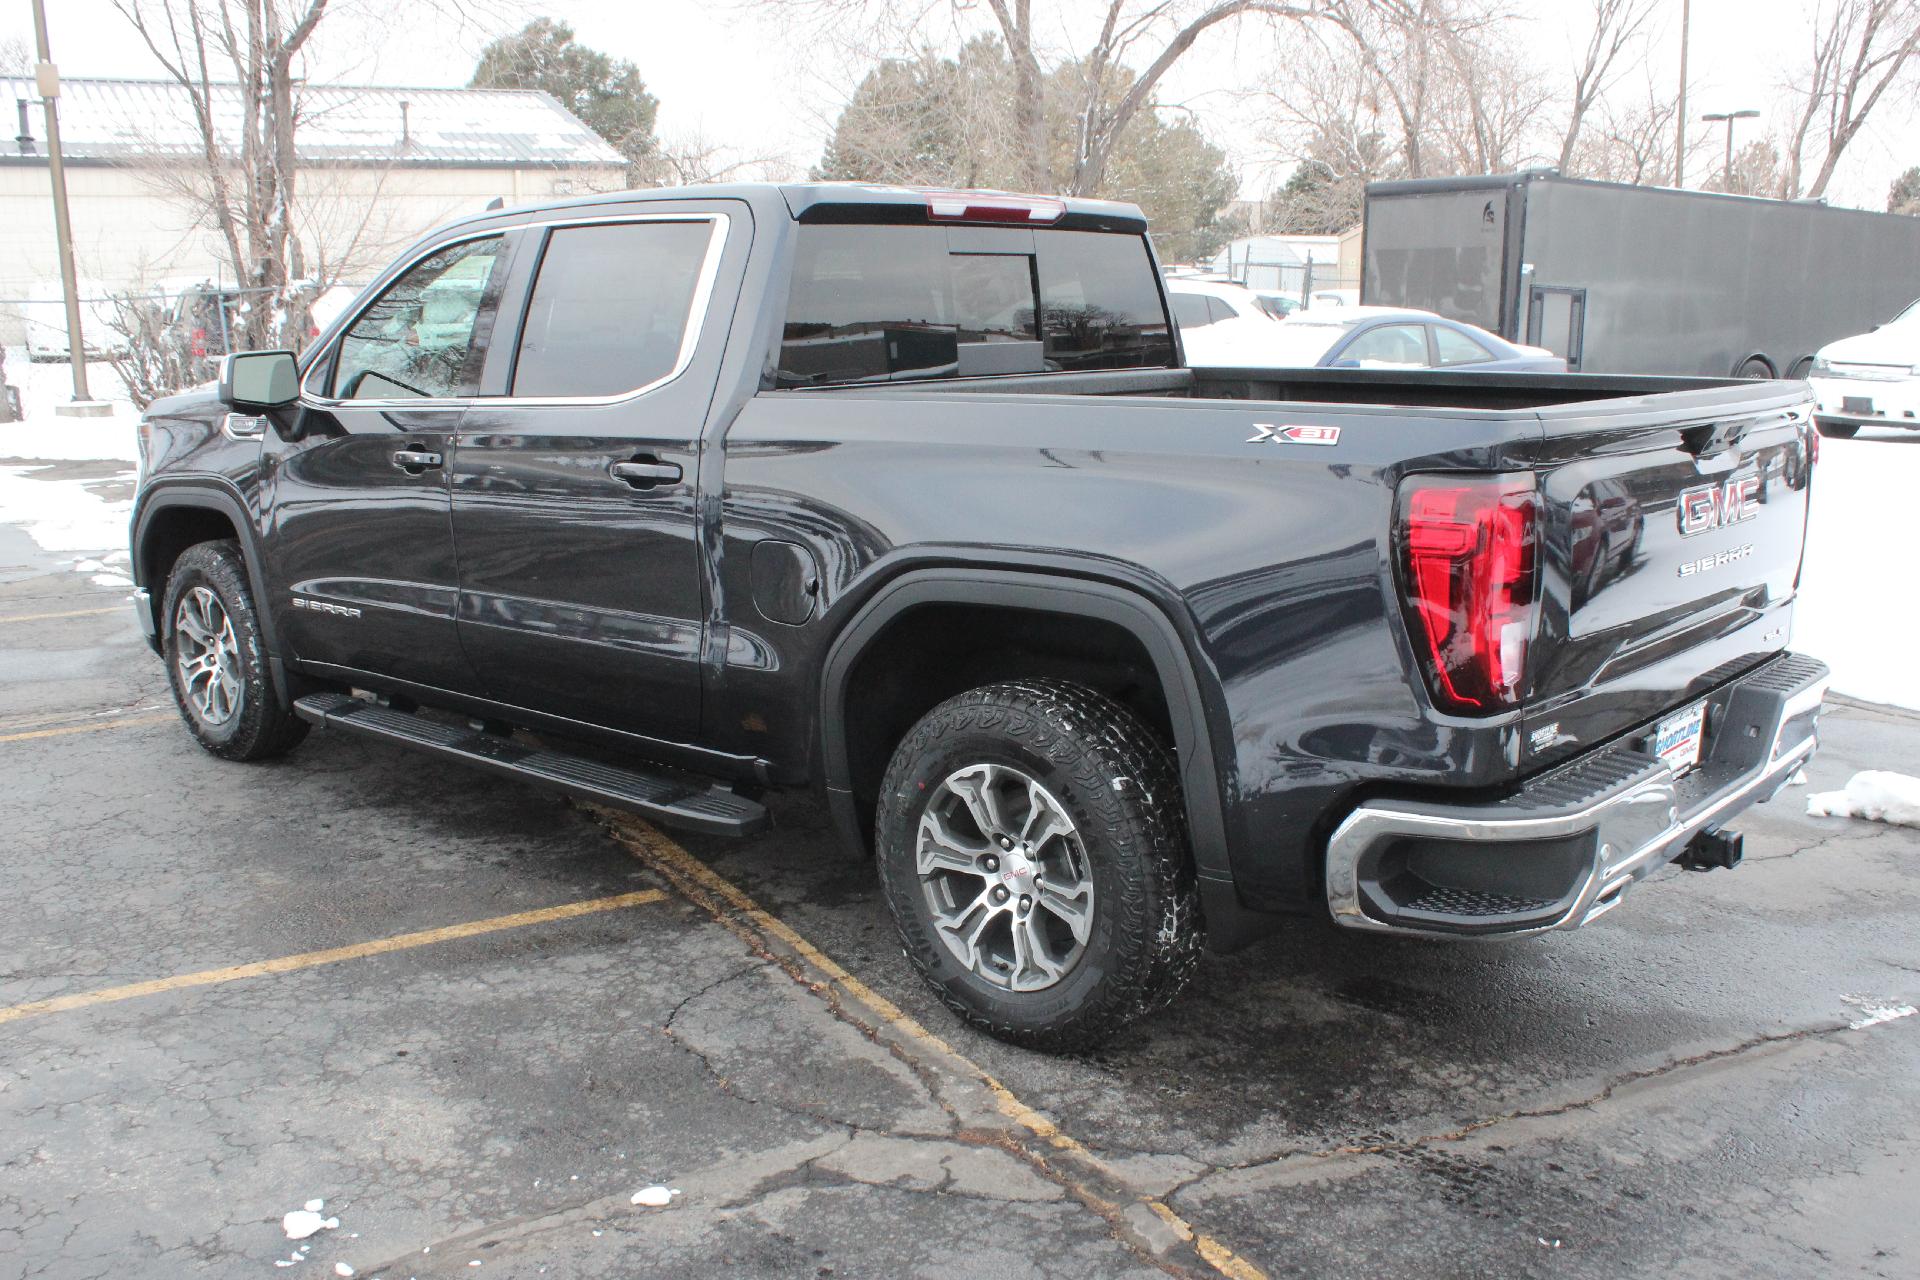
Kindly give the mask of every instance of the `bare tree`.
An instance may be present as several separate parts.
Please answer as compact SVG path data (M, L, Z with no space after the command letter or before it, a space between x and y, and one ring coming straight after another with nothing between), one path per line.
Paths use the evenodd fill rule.
M1792 91L1800 98L1785 144L1785 160L1776 193L1785 198L1808 197L1823 196L1843 154L1888 92L1910 88L1920 49L1920 0L1834 0L1830 5L1822 1L1814 11L1809 63L1796 78ZM1814 174L1809 182L1805 176L1810 167Z
M35 61L31 47L22 39L17 37L0 38L0 75L32 76Z
M1649 21L1656 8L1655 0L1591 0L1592 26L1582 55L1574 68L1572 93L1559 154L1559 169L1570 173L1587 118L1610 88L1624 57L1637 46L1643 46Z
M1445 55L1438 83L1442 111L1436 122L1440 136L1449 141L1451 171L1458 173L1496 173L1516 168L1539 158L1529 142L1538 132L1542 114L1553 97L1544 77L1524 62L1499 28L1459 31L1444 26L1438 35Z
M1067 26L1063 14L1042 0L985 0L985 11L1011 65L1012 130L1021 183L1032 189L1087 194L1100 189L1117 144L1133 121L1152 104L1165 76L1206 32L1249 17L1263 16L1274 21L1308 21L1318 16L1325 0L1102 0L1097 31L1077 47L1062 47L1053 34ZM1058 167L1050 132L1047 95L1050 73L1068 64L1079 66L1085 90L1076 115L1077 133L1070 161ZM881 0L759 0L762 4L810 14L819 26L857 21L876 27L899 24L899 11ZM976 30L977 0L926 0L915 9L917 25L943 14L961 31ZM1123 67L1143 68L1132 74L1115 93L1115 78ZM1358 4L1386 3L1398 0L1352 0Z
M1782 158L1778 146L1764 138L1745 143L1733 154L1731 169L1724 168L1702 185L1703 190L1743 195L1772 196L1782 184Z
M1569 175L1632 184L1658 184L1668 181L1674 170L1673 150L1678 103L1672 87L1657 83L1649 75L1639 102L1623 103L1611 96L1596 103L1589 126L1582 129L1576 148L1561 169ZM1701 138L1688 152L1700 151Z
M652 154L642 166L642 176L661 185L676 186L735 181L751 174L778 181L790 177L791 166L783 157L772 154L741 154L734 148L715 142L702 131L691 130L659 141Z
M1326 25L1339 33L1364 70L1371 94L1392 122L1404 175L1416 178L1433 173L1490 172L1519 162L1527 152L1526 142L1550 96L1538 75L1523 64L1509 32L1514 17L1491 0L1325 0L1316 12Z
M209 198L207 208L241 284L269 303L246 307L241 316L243 346L294 345L306 330L306 299L292 284L304 271L293 222L297 182L295 64L326 12L328 0L113 0L172 79L183 88L191 106ZM237 108L237 120L222 120L230 108Z

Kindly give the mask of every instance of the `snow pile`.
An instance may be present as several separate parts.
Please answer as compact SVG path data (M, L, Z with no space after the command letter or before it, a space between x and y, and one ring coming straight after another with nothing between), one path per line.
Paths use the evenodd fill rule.
M681 1194L680 1189L671 1189L658 1184L641 1189L632 1195L630 1203L637 1206L654 1207L663 1207L670 1204L674 1196Z
M1870 770L1856 773L1843 790L1817 793L1808 797L1807 814L1814 816L1850 817L1899 825L1920 827L1920 778L1892 772Z
M1833 670L1832 690L1858 699L1920 709L1920 663L1913 662L1911 638L1920 628L1920 599L1905 580L1899 558L1886 553L1910 542L1904 518L1920 485L1920 448L1907 432L1901 440L1823 440L1812 483L1812 501L1799 598L1795 608L1793 648L1824 660Z
M102 553L128 545L132 501L102 499L87 486L101 483L97 478L53 480L33 478L43 467L0 467L0 522L24 526L38 545L47 550ZM114 479L133 480L132 471Z
M302 1240L322 1230L333 1230L339 1227L339 1218L323 1218L324 1199L308 1200L302 1209L290 1211L283 1216L282 1225L288 1240Z
M1878 1001L1865 997L1847 995L1842 997L1842 1001L1860 1010L1862 1016L1849 1022L1849 1029L1859 1030L1915 1015L1916 1009L1911 1005L1897 1005Z

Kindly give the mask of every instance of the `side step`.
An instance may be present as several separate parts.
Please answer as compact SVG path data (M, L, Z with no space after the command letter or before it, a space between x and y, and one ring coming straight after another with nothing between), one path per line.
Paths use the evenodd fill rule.
M294 712L309 723L395 743L589 801L598 802L680 828L726 836L751 836L769 827L771 817L762 805L719 787L686 782L665 774L644 772L547 749L532 748L502 736L435 721L340 693L330 692L304 696L294 701Z

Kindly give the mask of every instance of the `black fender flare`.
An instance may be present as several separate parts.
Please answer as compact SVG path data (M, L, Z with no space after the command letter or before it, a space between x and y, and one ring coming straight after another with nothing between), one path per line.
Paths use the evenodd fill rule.
M1139 641L1155 667L1165 695L1182 773L1190 841L1199 878L1231 893L1232 878L1213 724L1224 724L1224 707L1213 715L1184 637L1166 610L1135 587L1048 572L952 566L908 570L877 588L838 630L821 667L818 709L823 782L834 819L848 848L867 848L853 796L843 714L848 680L862 653L893 621L914 608L931 604L971 604L1095 618L1122 627Z
M236 531L275 688L285 697L286 687L257 526L241 490L224 478L210 475L150 481L140 493L132 523L130 548L134 585L149 590L148 608L153 609L157 637L164 585L146 582L146 552L153 519L162 510L185 507L216 512L225 517Z

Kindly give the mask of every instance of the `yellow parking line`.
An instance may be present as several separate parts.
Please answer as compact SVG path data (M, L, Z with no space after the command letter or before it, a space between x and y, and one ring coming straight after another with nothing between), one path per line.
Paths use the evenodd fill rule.
M823 974L829 982L887 1024L913 1040L961 1065L987 1088L1001 1113L1043 1140L1123 1186L1125 1181L1104 1161L1021 1100L999 1080L849 972L781 920L761 908L754 899L650 825L630 815L602 809L614 835L638 857L700 903L701 895L719 899L741 916L749 928L778 940ZM1144 1205L1193 1247L1202 1259L1228 1280L1266 1280L1265 1272L1214 1238L1200 1232L1162 1200L1143 1198Z
M174 713L158 714L130 717L81 724L0 735L0 743L7 743L106 730L156 724L175 719Z
M662 890L650 889L473 921L329 949L298 954L265 961L186 974L0 1008L0 1023L180 990L293 971L502 931L662 901L668 896Z
M59 619L126 612L131 607L123 604L111 607L86 609L0 617L0 624Z

